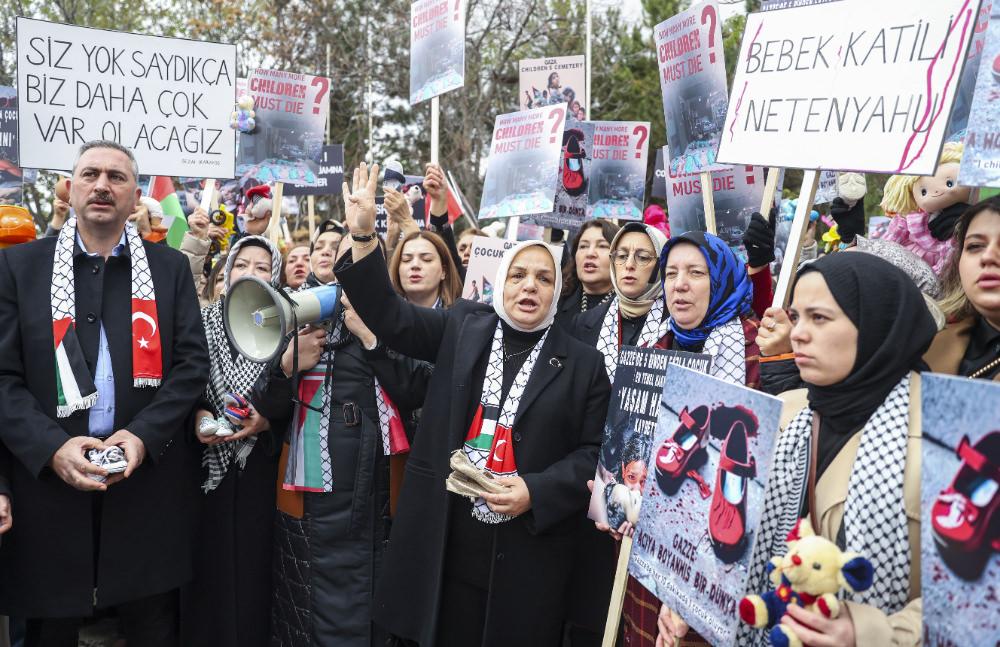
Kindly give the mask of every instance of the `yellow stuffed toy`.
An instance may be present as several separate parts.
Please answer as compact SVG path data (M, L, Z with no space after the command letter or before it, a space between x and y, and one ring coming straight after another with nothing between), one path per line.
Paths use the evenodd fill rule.
M873 566L867 559L851 552L842 552L836 544L815 534L808 520L801 519L787 538L788 550L783 557L772 557L768 565L769 576L774 589L761 595L750 595L743 598L739 606L740 618L746 623L757 628L770 628L769 638L771 644L777 647L803 647L801 640L780 622L789 604L796 604L831 619L839 617L841 606L836 595L842 588L852 592L864 591L873 584Z

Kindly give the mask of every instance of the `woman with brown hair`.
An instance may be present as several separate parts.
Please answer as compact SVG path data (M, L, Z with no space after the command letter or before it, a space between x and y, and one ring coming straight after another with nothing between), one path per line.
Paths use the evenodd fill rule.
M611 272L610 250L612 242L619 231L619 227L608 220L594 219L583 224L570 244L569 253L564 255L562 271L563 281L556 321L568 327L574 315L596 308L609 302L614 296Z
M443 240L437 234L426 231L416 231L406 236L395 249L389 267L390 280L396 292L412 303L426 307L449 307L461 296L462 286L458 270Z
M935 338L924 359L932 371L974 378L1000 381L1000 198L994 197L983 201L972 207L959 219L955 234L955 251L944 271L944 298L940 304L950 323Z

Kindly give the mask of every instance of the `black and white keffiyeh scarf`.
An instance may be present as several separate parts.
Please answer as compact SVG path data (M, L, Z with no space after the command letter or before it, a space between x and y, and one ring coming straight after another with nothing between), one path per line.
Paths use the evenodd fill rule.
M493 338L482 391L481 401L466 436L464 447L467 456L476 467L497 477L512 477L518 474L515 460L513 438L513 423L523 394L541 350L551 328L547 329L532 349L517 374L502 405L500 401L503 381L503 331L502 322L498 321ZM511 516L492 511L484 499L478 498L472 508L473 517L485 523L496 524L511 520Z
M620 339L621 321L619 298L613 299L603 320L597 346L604 358L605 368L610 380L613 384L622 340ZM653 303L644 322L638 339L635 345L639 347L649 347L654 345L664 337L669 329L668 319L664 317L664 299L662 293Z
M210 380L204 396L212 408L212 414L217 418L223 416L226 407L224 399L227 393L235 393L248 398L253 387L266 365L252 361L233 351L226 333L224 323L224 300L220 300L202 309L201 313L206 335L210 361ZM207 493L217 488L234 462L242 470L256 443L256 435L242 439L205 446L201 462L209 474L201 487ZM247 236L236 242L224 262L224 285L227 293L231 286L230 275L240 250L247 246L259 246L269 251L271 258L271 270L270 285L278 287L284 260L277 248L267 238L260 236Z
M846 599L878 608L888 614L897 612L906 605L909 595L910 551L907 517L904 500L904 478L907 450L911 377L907 374L894 388L864 426L849 484L843 519L846 547L867 557L873 564L876 575L873 586L867 591L843 595ZM813 410L806 406L779 436L767 492L768 505L764 509L753 557L750 564L747 592L768 590L767 562L770 558L787 552L786 539L798 520L806 494L811 447ZM737 644L767 645L766 633L742 624Z

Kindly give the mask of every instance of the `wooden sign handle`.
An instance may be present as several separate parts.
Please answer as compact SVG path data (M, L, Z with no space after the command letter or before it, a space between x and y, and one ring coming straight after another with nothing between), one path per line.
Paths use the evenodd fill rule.
M272 210L271 219L267 231L268 238L277 246L281 236L280 219L283 194L283 182L276 182L272 194Z
M431 99L431 148L430 153L431 163L435 165L439 163L440 116L440 104L439 97L436 96Z
M203 211L205 211L206 215L210 214L212 201L215 192L216 180L211 178L205 180L200 206Z
M766 219L769 217L770 210L774 205L774 195L778 187L777 186L781 173L782 169L775 167L770 167L768 170L764 192L759 213Z
M311 195L307 195L307 216L308 224L309 240L312 241L315 229L315 196Z
M714 190L711 172L705 171L700 173L701 181L701 190L705 214L706 232L717 235L717 231L716 215L714 201Z
M820 172L815 170L806 170L803 177L802 186L785 251L779 276L772 303L774 307L787 307L791 298L791 284L796 273L801 256L801 244L809 223L809 216L813 206L819 183Z
M615 647L618 635L628 575L628 565L633 544L633 536L624 536L621 542L616 571L602 644L602 647Z

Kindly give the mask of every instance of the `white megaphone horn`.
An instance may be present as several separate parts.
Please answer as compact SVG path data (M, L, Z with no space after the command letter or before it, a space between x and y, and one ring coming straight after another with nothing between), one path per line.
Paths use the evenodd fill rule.
M255 362L265 362L271 360L283 349L285 337L298 326L320 323L333 320L339 315L340 301L340 287L336 285L321 286L288 294L255 277L247 276L233 283L225 296L224 311L224 324L227 335L234 346L241 355Z

